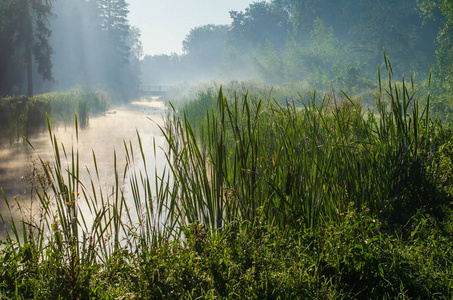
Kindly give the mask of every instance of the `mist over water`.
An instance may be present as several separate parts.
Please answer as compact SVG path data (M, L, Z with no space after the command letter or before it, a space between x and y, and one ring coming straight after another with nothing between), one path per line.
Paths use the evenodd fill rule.
M137 133L139 134L144 151L148 170L158 170L158 174L166 166L166 160L163 151L165 140L159 128L163 125L166 108L163 102L155 100L149 101L136 101L126 105L113 108L103 116L90 118L88 127L79 130L78 143L75 139L75 127L60 127L53 130L59 144L62 161L64 168L70 168L71 160L71 148L79 152L80 180L90 191L90 178L88 169L97 188L101 188L104 194L109 196L115 183L114 156L116 152L117 169L122 187L126 199L130 199L127 176L125 181L122 181L124 170L126 164L124 143L133 145L135 165L130 166L130 170L140 171L143 167L138 142ZM38 156L53 163L54 154L48 133L43 133L29 140L35 150L25 142L19 142L0 149L0 186L5 192L10 203L14 203L14 198L18 198L18 203L22 205L29 205L29 190L30 184L24 178L29 175L32 162L39 168ZM95 155L99 174L99 182L96 178L93 151ZM0 209L2 213L7 211L5 202L1 201ZM66 149L67 159L64 158L62 143ZM156 155L154 155L154 141L156 145ZM4 215L5 219L9 219L8 215ZM12 216L16 219L20 216Z
M425 18L428 11L422 11L416 2L400 1L386 2L358 1L305 1L279 0L251 2L244 11L231 11L228 24L201 24L190 29L181 44L183 53L145 55L142 47L140 30L128 21L129 7L128 1L61 0L44 7L49 10L49 15L30 27L48 38L48 45L40 55L34 54L33 81L29 84L36 89L34 94L68 90L78 87L103 91L118 103L135 99L140 95L140 86L171 86L173 103L197 97L198 90L192 93L190 89L213 80L223 84L240 80L254 80L277 86L299 86L328 91L333 87L343 88L350 96L366 99L371 90L376 89L376 71L378 64L383 62L382 48L385 48L393 63L395 76L414 71L418 79L426 77L430 65L435 61L436 46L433 42L438 31L438 21ZM115 150L120 174L123 170L125 159L124 141L132 140L138 154L136 131L141 135L143 148L149 155L150 168L163 168L165 157L153 158L153 137L159 147L165 142L157 125L163 125L164 104L160 101L146 102L135 102L113 109L103 116L91 118L88 128L80 129L78 144L75 143L74 128L61 126L55 132L58 142L64 144L69 155L73 144L79 152L81 168L86 167L94 174L93 151L96 155L101 185L106 190L115 183L113 161ZM0 96L25 94L28 80L20 60L27 61L23 56L28 43L18 45L10 44L13 36L21 33L21 24L34 16L32 10L17 17L18 23L9 22L8 14L15 12L13 5L0 6L0 51L0 72L0 92ZM10 200L19 195L22 200L28 184L23 178L38 154L45 160L54 161L49 134L44 133L30 140L36 151L24 142L0 148L0 185ZM53 71L47 77L40 73L44 69ZM89 182L88 174L84 172L81 182ZM28 36L29 43L35 41L36 37ZM168 28L162 28L163 33L171 32Z

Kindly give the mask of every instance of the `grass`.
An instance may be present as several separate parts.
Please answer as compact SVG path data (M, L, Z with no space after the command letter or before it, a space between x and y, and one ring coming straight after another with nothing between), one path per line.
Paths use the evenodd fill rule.
M104 93L100 91L93 91L85 89L78 89L67 92L59 92L37 95L31 98L24 96L19 96L0 98L0 128L3 128L0 138L7 140L13 141L25 136L29 136L38 132L43 131L47 128L46 121L46 113L54 125L59 124L72 125L74 114L77 113L79 117L80 126L86 126L90 115L105 113L108 103L108 96Z
M438 124L430 121L427 109L420 109L414 92L403 82L401 86L391 84L390 70L387 89L381 86L374 111L364 112L359 104L345 95L338 100L333 93L318 101L315 93L308 102L289 102L283 106L277 102L265 101L247 95L229 100L220 92L217 101L205 118L198 116L194 124L184 112L168 123L172 126L166 132L174 157L170 165L180 187L180 203L174 205L185 209L183 215L189 224L199 219L213 229L221 228L225 222L237 219L254 220L258 213L266 215L266 223L277 224L283 228L287 226L309 228L317 227L327 220L337 220L351 202L358 211L369 209L374 216L385 218L393 222L405 223L418 209L427 208L437 211L441 191L437 189L436 173L441 152L430 142L430 138L438 129ZM207 107L213 93L205 93L194 105ZM196 110L188 104L189 112Z
M70 150L59 144L47 123L55 154L52 162L42 161L33 200L39 203L40 217L14 221L8 220L10 227L0 255L0 294L2 298L93 299L301 299L379 299L386 298L451 299L453 290L451 189L449 164L451 129L429 118L429 98L425 107L420 107L412 83L393 84L391 68L389 64L386 84L379 83L375 110L365 111L357 101L347 96L327 95L320 100L314 92L310 99L281 102L244 93L206 92L182 111L173 110L162 130L167 142L164 149L169 166L161 173L147 168L144 153L159 149L144 149L138 136L138 150L125 141L127 165L122 169L115 163L115 184L110 190L101 190L95 153L90 182L80 182L76 133L75 144ZM121 186L130 181L133 203L127 203ZM195 104L205 109L192 122L186 112L195 110ZM141 159L143 168L134 167Z

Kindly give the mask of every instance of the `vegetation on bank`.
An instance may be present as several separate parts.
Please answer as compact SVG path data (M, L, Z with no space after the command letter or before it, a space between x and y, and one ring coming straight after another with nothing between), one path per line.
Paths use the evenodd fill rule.
M74 114L77 113L80 126L85 126L88 122L89 116L99 114L105 113L109 102L108 95L101 91L96 91L85 89L76 89L68 92L59 92L37 95L33 97L19 96L13 96L0 98L0 127L2 131L0 135L0 139L12 141L20 138L24 136L28 137L47 128L46 121L46 113L54 125L63 124L67 125L73 123Z
M161 299L301 299L380 299L384 298L451 299L453 288L452 221L451 148L452 128L429 117L430 98L420 101L412 83L393 84L391 68L388 63L389 73L379 81L375 108L368 111L356 100L345 95L327 94L320 100L315 91L309 99L289 99L282 104L263 95L254 98L254 92L205 94L185 108L170 115L162 131L168 143L165 148L168 165L164 173L134 166L140 155L145 162L145 151L139 138L139 149L133 149L132 143L125 143L127 164L123 171L115 164L115 187L102 191L95 155L91 182L79 182L80 167L77 151L66 152L49 130L55 154L53 162L41 161L43 168L33 176L34 198L40 208L36 213L20 222L12 222L0 256L0 294L6 298L134 299L138 298ZM205 113L193 124L185 113L196 107ZM123 193L122 184L127 181L131 186L128 196Z
M316 299L450 299L452 295L452 261L451 232L447 234L433 218L421 213L414 216L407 226L394 227L365 215L350 210L340 225L329 223L315 230L303 231L291 229L284 230L258 222L237 222L227 225L222 232L214 234L201 225L196 223L182 229L187 234L184 241L165 240L150 246L143 240L134 244L135 248L124 247L116 250L101 262L95 263L96 247L103 247L89 241L84 249L80 249L80 257L71 257L67 251L58 252L59 247L69 250L69 245L57 239L58 235L54 235L45 248L50 253L40 252L36 245L24 244L20 246L10 241L5 241L0 261L2 285L0 289L3 298L78 299Z

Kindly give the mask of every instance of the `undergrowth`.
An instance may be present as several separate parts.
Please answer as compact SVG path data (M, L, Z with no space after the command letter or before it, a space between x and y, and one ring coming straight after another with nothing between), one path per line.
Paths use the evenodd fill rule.
M39 262L36 254L30 246L16 247L8 240L4 245L0 262L2 285L0 289L3 298L79 299L294 299L451 299L453 287L451 233L447 236L434 225L431 220L421 213L415 215L411 226L395 229L367 215L362 215L352 210L344 217L342 225L328 224L315 230L307 231L283 230L259 222L234 222L225 227L223 231L213 235L203 225L196 223L182 229L186 235L184 241L167 241L155 247L141 246L134 250L125 248L118 249L103 263L81 263L74 272L69 265L61 263L66 259L63 253L55 251Z

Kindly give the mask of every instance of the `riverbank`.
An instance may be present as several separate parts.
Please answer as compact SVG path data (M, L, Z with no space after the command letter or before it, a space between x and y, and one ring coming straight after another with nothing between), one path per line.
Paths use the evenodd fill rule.
M79 163L83 151L69 153L62 159L63 148L59 141L52 144L52 160L42 165L42 191L36 191L35 197L44 208L40 218L27 219L9 231L0 256L1 293L4 297L94 299L118 298L177 299L383 299L451 299L453 288L453 227L451 171L451 128L432 119L411 88L404 84L391 84L379 88L374 110L365 111L355 99L345 97L338 102L333 96L289 101L283 105L252 91L230 97L220 87L217 93L200 93L199 98L178 111L174 110L159 129L163 143L159 145L156 138L138 138L137 143L125 143L125 169L114 158L113 169L107 170L115 184L105 189L100 175L107 169L94 157L90 180L81 177L85 163ZM94 137L105 145L123 125L116 122L104 139ZM197 122L191 123L185 111L199 111ZM125 194L124 181L130 184L130 192ZM84 133L81 128L75 138L80 141ZM105 116L120 115L119 110ZM165 163L160 170L157 163Z
M70 125L74 124L74 114L78 115L79 124L82 128L87 125L90 116L95 116L105 113L109 104L108 95L104 92L85 89L79 89L66 92L59 92L37 95L31 98L24 96L13 96L4 98L0 98L0 128L2 128L0 135L0 146L5 143L19 140L24 136L29 138L38 133L45 131L47 127L46 118L48 117L53 126Z
M73 124L56 126L52 132L59 144L66 145L67 157L71 157L71 148L78 152L81 169L79 181L86 183L90 181L88 170L93 173L97 166L101 189L110 190L115 184L114 160L116 155L116 165L119 170L124 170L126 163L126 156L125 143L133 145L134 148L138 148L137 135L140 134L142 145L148 149L152 149L154 141L160 148L164 143L164 139L158 126L163 126L167 109L164 103L156 99L149 99L145 101L135 101L125 105L113 107L105 112L105 114L91 117L88 125L78 130L78 137L76 141L76 132ZM32 183L36 188L40 183L30 174L41 166L38 157L46 161L54 160L52 144L47 131L35 135L28 140L33 148L26 142L16 142L0 147L0 187L11 202L16 198L19 204L25 207L29 206ZM165 157L159 153L159 159L156 163L151 157L152 153L147 153L148 167L162 169L165 165ZM6 204L1 200L0 209L6 219L13 217L20 220L20 209L13 209L13 215L9 214ZM130 199L130 189L125 182L124 192ZM96 166L93 160L93 152L96 156ZM68 167L71 162L63 158ZM142 165L138 157L136 165Z

